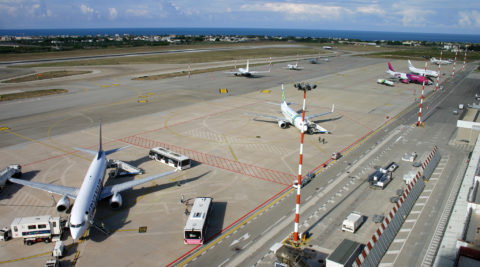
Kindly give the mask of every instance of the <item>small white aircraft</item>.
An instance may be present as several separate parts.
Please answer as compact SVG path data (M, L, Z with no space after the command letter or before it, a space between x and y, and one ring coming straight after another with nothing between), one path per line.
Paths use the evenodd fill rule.
M78 150L95 155L86 174L83 182L80 188L51 184L27 181L13 178L8 179L11 182L31 187L64 196L57 203L57 211L62 212L67 210L70 206L70 198L75 200L71 211L69 225L72 238L76 240L83 236L90 225L94 225L94 216L97 202L111 196L110 202L111 208L118 208L122 206L122 199L119 193L123 191L148 182L175 173L177 169L167 172L158 174L145 178L130 181L104 187L104 181L107 165L106 155L108 155L123 149L126 147L103 151L102 146L102 132L100 123L99 138L99 147L98 151L76 148Z
M334 112L334 105L332 105L331 111L311 115L305 117L305 123L302 122L302 115L298 113L291 109L286 101L283 83L282 86L282 96L281 111L284 117L280 117L269 115L254 113L247 113L245 114L272 119L276 120L280 128L285 129L290 125L294 125L298 130L306 132L310 134L319 133L330 133L326 129L310 121L310 119L321 116L329 114Z
M300 70L304 68L299 66L298 65L298 61L294 64L288 64L286 68L290 70Z
M443 60L437 59L434 57L433 56L430 60L430 62L438 65L449 64L454 63L450 60Z
M249 60L247 60L246 68L240 68L236 71L230 72L224 72L227 74L233 74L236 76L252 77L253 76L260 73L268 73L272 70L270 69L267 71L251 71L249 68Z
M426 70L426 71L423 69L415 68L412 64L410 60L408 60L409 68L409 70L413 73L420 75L424 75L427 77L433 77L437 78L438 76L438 72L436 71L430 70Z

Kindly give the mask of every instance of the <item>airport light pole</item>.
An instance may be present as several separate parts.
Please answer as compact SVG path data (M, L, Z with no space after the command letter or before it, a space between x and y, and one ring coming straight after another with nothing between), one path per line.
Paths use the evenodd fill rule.
M318 86L302 83L297 83L293 85L297 89L304 92L304 95L302 111L301 137L301 141L299 155L300 153L299 160L298 178L297 185L297 195L295 213L294 236L294 243L298 243L299 239L298 235L299 223L300 201L301 186L302 174L303 152L303 146L305 127L305 120L306 98L306 92L316 88ZM283 90L283 83L282 88Z
M455 75L455 71L456 61L457 59L458 49L456 49L455 57L454 62L452 73L452 79L453 79Z
M429 58L425 57L425 66L423 75L422 90L420 102L419 115L417 123L417 127L421 125L421 117L423 102L424 97L425 81L427 68L428 60L428 59Z
M466 61L467 53L468 45L466 45L465 48L464 61L462 69L463 72L465 69Z
M439 87L439 83L441 67L442 64L441 63L443 54L443 50L441 50L440 59L440 61L438 65L438 76L437 78L435 91L438 91Z

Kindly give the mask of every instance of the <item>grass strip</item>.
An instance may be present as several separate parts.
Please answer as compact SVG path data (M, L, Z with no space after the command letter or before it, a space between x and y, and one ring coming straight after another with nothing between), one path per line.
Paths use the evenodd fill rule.
M10 80L3 81L2 83L17 83L24 82L41 80L57 78L76 75L91 73L93 71L68 71L65 70L61 71L54 71L38 73L22 77L10 79Z
M0 101L8 101L22 99L37 97L48 95L65 93L69 91L65 89L47 89L45 90L37 90L24 92L16 93L4 94L0 95Z

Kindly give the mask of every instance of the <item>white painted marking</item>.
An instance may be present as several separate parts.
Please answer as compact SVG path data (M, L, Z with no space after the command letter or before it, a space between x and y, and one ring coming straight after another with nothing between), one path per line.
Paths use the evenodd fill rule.
M427 203L416 203L415 206L423 206Z
M405 239L396 239L392 242L395 243L399 243L404 242L407 240Z
M225 260L216 267L221 267L222 266L229 261L229 258L228 258Z
M410 214L418 214L422 211L411 211Z
M402 228L402 230L401 228L399 232L409 232L413 229L409 228Z
M240 241L248 239L250 237L249 233L247 233L245 234L239 238L233 241L230 246L232 246L240 242Z
M249 246L252 242L253 241L250 241L241 248L242 250Z
M420 196L419 199L425 199L429 198L429 196Z
M271 225L260 234L261 235L263 235L270 230L277 224L279 223L286 218L286 215L282 216L281 218Z
M418 220L416 219L409 219L404 222L408 223L415 222Z
M422 192L432 192L432 189L426 189Z
M389 250L389 252L388 250L386 254L399 254L400 252L400 250Z

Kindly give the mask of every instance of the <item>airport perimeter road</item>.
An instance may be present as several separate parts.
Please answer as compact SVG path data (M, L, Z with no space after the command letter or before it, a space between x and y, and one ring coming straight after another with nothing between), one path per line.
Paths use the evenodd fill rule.
M276 87L280 90L280 83L290 83L312 79L382 62L382 59L343 56L330 59L329 63L319 64L310 64L306 61L299 62L305 67L302 71L291 71L284 69L285 63L273 65L271 72L255 78L235 77L222 71L195 75L190 78L182 77L150 81L131 80L130 76L100 78L88 79L64 79L34 82L17 85L20 89L26 86L38 89L65 88L70 93L15 101L0 102L0 127L8 127L13 134L1 133L0 148L29 141L43 139L96 126L101 118L105 124L135 117L163 112L205 101L254 92ZM228 88L228 94L219 94L219 88ZM252 68L256 70L264 69L265 65ZM117 67L124 69L129 67L126 65Z
M374 214L380 214L388 212L392 206L388 201L398 188L405 187L399 172L413 167L407 163L399 161L404 152L417 151L422 161L437 144L443 157L434 177L426 186L427 195L421 199L420 209L414 209L419 217L404 224L405 233L412 232L406 237L398 238L393 245L402 245L385 256L384 265L407 266L419 266L445 206L447 197L451 192L453 179L461 176L470 147L464 145L456 146L451 143L455 138L457 117L451 111L461 103L471 103L474 90L479 84L479 80L465 77L474 68L470 65L465 72L457 73L455 79L444 84L444 89L428 97L424 104L424 117L425 127L413 127L418 117L418 105L409 107L397 118L374 132L361 144L355 147L339 160L331 164L312 181L302 189L302 213L300 217L301 231L309 230L312 234L309 244L318 247L326 253L332 252L345 237L366 244L377 227L371 220ZM282 241L293 229L295 193L290 189L221 235L184 258L178 265L201 266L270 266L275 258L268 250L274 243ZM365 181L375 166L381 166L392 161L400 162L400 167L394 179L385 190L371 190ZM341 222L351 211L357 209L368 215L368 220L356 234L341 233Z

